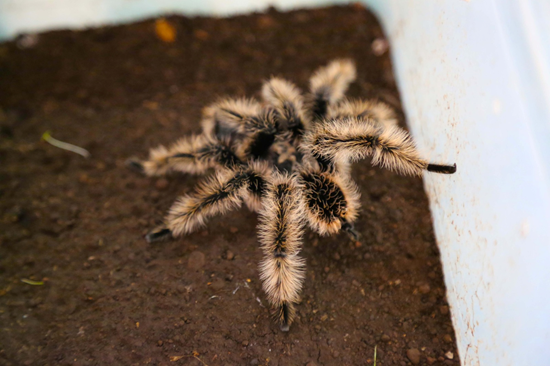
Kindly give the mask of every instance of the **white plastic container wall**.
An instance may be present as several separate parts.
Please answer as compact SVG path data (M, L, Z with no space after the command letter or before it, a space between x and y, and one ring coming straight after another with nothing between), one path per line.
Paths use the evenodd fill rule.
M421 148L432 153L432 159L457 162L458 172L449 178L426 174L424 182L430 201L436 234L442 257L446 285L461 358L463 365L541 366L550 364L550 286L550 65L550 3L536 0L500 1L429 1L394 0L371 2L382 21L392 46L394 65L410 128Z
M431 160L457 162L458 172L451 176L426 175L424 180L433 213L436 236L441 252L449 301L461 359L463 365L502 366L546 366L550 364L550 255L550 24L550 2L533 0L364 0L380 18L390 41L397 80L411 131L420 148ZM95 0L0 0L0 39L7 39L19 33L69 27L76 28L135 20L164 13L207 14L222 15L263 9L270 3L282 9L301 6L325 5L339 1L291 0L192 1L162 0L157 1Z

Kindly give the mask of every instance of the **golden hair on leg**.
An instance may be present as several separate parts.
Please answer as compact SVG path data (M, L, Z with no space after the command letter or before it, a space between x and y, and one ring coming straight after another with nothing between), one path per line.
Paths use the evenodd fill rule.
M293 138L299 137L309 125L309 121L307 111L301 91L292 83L286 80L277 77L273 77L265 83L262 88L262 96L268 106L276 111L279 117L280 128L285 131L290 131Z
M228 168L232 168L243 164L240 157L235 153L229 141L217 139L216 137L201 135L193 135L182 138L168 148L162 145L156 148L150 149L150 155L148 160L129 159L126 164L148 176L158 176L165 175L172 172L180 172L192 174L202 174L208 169L216 166Z
M350 83L354 81L356 77L356 69L354 63L350 60L342 59L333 61L327 65L316 70L310 80L310 91L312 96L311 107L313 117L320 120L324 118L329 107L335 104L343 98L348 88Z
M263 283L263 288L274 311L273 315L283 331L288 331L295 315L295 303L299 301L299 295L305 274L305 260L298 255L301 249L303 228L303 214L293 178L286 174L276 174L271 184L260 213L260 221L258 226L259 238L264 257L260 264L260 278Z
M374 122L386 127L397 126L397 118L393 109L384 103L373 100L354 100L346 99L335 105L330 107L329 107L326 119L329 120L337 120L349 118L355 118Z
M240 169L236 171L221 171L202 183L193 194L189 194L182 197L177 200L170 209L166 220L167 226L174 237L190 233L203 226L210 217L220 214L224 214L229 211L240 207L242 203L242 197L245 193L247 189L248 175Z
M355 118L346 118L341 120L335 120L320 124L307 135L304 144L304 150L312 151L313 157L326 159L332 162L353 162L371 156L373 165L379 165L384 168L404 174L411 175L421 175L423 170L434 171L440 173L454 173L457 167L432 164L421 158L409 134L404 130L397 127L383 127L377 124Z
M322 172L314 167L302 169L298 175L298 179L302 196L302 203L304 212L310 227L315 231L321 235L326 235L338 233L341 229L343 224L351 224L356 220L360 206L360 195L357 187L350 177L346 175L326 172Z
M243 199L250 211L259 212L262 207L262 202L267 194L268 188L268 183L271 179L272 173L272 169L267 162L261 161L254 161L250 163L245 171L247 175L247 190L243 195Z

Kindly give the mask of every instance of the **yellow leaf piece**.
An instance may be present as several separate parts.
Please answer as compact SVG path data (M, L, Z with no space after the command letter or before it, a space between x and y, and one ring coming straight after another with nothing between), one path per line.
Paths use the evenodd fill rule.
M155 31L158 38L162 41L167 43L171 43L175 41L176 37L176 31L173 25L169 23L166 19L162 18L156 20L155 25Z
M42 281L35 281L27 279L21 279L21 282L31 285L39 286L44 285L44 282Z

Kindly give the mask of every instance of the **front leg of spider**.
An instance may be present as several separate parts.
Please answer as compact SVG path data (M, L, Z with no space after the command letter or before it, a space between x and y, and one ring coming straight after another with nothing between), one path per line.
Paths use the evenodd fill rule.
M303 149L311 152L320 165L324 167L329 166L333 168L339 165L344 166L352 162L371 156L373 165L379 165L384 168L408 175L421 175L424 170L431 172L446 174L452 174L456 172L456 165L442 165L430 163L421 158L409 134L404 130L394 126L385 126L353 117L343 119L327 121L310 132L306 138Z

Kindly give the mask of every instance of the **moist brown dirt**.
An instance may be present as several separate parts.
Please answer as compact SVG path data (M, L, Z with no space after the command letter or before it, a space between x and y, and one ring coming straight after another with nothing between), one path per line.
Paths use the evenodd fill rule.
M307 275L297 319L288 333L281 332L271 319L258 277L259 248L255 232L256 215L244 209L212 220L205 229L181 239L150 245L141 236L156 224L179 194L190 191L201 178L181 175L155 179L138 176L124 167L124 161L133 154L145 158L148 149L198 130L201 108L221 95L257 95L262 81L274 74L293 80L305 90L310 72L334 58L350 57L357 61L358 81L351 87L350 96L381 99L401 110L388 53L376 57L370 44L384 35L373 15L358 5L281 13L276 10L226 19L169 17L178 34L175 43L165 43L156 38L153 20L121 26L81 31L58 31L40 35L36 46L20 50L14 42L0 44L1 221L0 240L0 364L11 365L373 365L376 345L378 365L405 365L412 364L455 365L459 364L427 199L420 179L400 176L371 166L367 160L355 165L353 175L361 188L363 209L357 225L364 238L362 246L353 245L344 234L322 238L306 232L303 254L307 259ZM49 129L54 137L86 148L92 153L90 160L39 141L42 134ZM43 281L43 285L27 285L22 279ZM452 351L453 361L444 355Z

